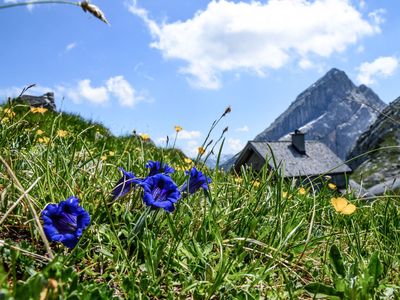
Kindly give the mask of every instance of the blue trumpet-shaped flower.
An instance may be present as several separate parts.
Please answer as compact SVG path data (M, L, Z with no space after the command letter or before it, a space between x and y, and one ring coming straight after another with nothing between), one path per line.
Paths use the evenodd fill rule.
M206 176L200 171L194 167L189 171L185 171L186 175L190 175L187 181L183 184L181 188L181 192L189 192L189 194L193 194L194 193L201 188L205 189L203 190L208 190L208 184L212 182L211 178Z
M84 208L80 207L78 198L73 196L57 204L48 204L41 213L41 218L43 219L44 223L43 229L49 241L54 241L63 243L66 247L71 248L75 247L84 230L86 229L90 222L90 215Z
M166 174L170 174L174 173L175 170L171 167L168 165L164 163L160 163L159 161L148 161L147 165L146 163L146 168L150 169L148 176L148 177L153 176L160 173Z
M162 208L169 212L173 212L175 208L173 203L176 203L180 197L180 192L177 186L173 180L168 176L164 174L157 174L153 176L147 177L141 184L144 191L143 200L147 206L150 206L154 208Z
M129 192L130 192L134 185L138 184L141 180L135 177L135 176L132 172L128 172L123 169L124 168L119 168L119 169L123 174L123 175L119 180L114 188L111 193L113 196L113 200L122 197L128 193Z

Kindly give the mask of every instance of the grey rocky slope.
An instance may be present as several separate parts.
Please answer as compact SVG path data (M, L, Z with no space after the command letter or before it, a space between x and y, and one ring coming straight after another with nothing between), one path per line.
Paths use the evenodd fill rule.
M290 133L297 129L299 129L306 133L306 139L311 140L317 140L323 142L335 153L344 160L351 149L352 149L357 139L376 119L378 114L386 105L371 89L364 85L356 86L343 71L333 68L321 78L300 94L290 106L267 128L255 137L255 140L260 141L284 140L289 138ZM235 159L233 158L224 165L225 170L229 164L233 164Z
M376 119L379 111L383 109L386 105L371 89L364 85L356 86L353 83L344 72L337 69L331 69L328 73L299 95L296 99L283 114L278 117L271 125L260 134L256 136L255 140L270 140L287 139L289 134L296 129L299 129L306 133L306 139L322 141L343 160L353 147L357 139Z
M394 188L400 185L400 96L383 110L374 123L359 138L354 148L350 153L348 158L351 159L350 164L354 170L353 179L359 182L362 182L365 187L369 188L373 193L378 194L382 193L385 188ZM370 151L380 148L387 148L372 152Z

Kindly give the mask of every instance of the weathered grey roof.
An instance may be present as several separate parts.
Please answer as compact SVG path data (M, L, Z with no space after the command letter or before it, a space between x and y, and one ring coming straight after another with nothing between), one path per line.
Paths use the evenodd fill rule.
M323 174L333 174L338 173L351 172L351 169L334 153L323 143L316 141L305 141L306 154L300 154L292 145L291 141L283 141L265 142L251 141L247 144L263 159L267 158L269 166L273 169L275 167L271 154L271 149L277 164L282 164L285 178L286 177L311 176ZM247 146L244 151L248 148Z

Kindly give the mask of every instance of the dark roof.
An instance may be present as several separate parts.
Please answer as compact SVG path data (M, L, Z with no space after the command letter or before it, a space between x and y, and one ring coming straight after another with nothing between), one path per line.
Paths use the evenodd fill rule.
M291 141L279 141L269 142L249 141L242 153L236 162L240 164L245 152L252 148L263 160L268 159L268 163L271 168L275 168L274 162L271 155L271 149L277 164L282 164L285 178L286 177L313 176L323 174L334 174L338 173L351 172L351 169L333 152L323 143L316 141L305 141L306 154L300 154L292 145Z

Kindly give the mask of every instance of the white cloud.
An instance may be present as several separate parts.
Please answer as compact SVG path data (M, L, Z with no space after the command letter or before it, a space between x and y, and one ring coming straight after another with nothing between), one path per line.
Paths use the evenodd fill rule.
M240 139L228 138L227 141L228 148L227 149L227 153L235 153L239 152L243 149L245 145Z
M375 77L383 77L383 78L391 76L396 70L398 68L399 62L398 58L391 56L385 57L380 57L371 62L366 62L362 63L360 67L358 68L359 72L357 79L359 83L367 84L372 84L376 81Z
M66 53L67 52L75 48L76 48L77 44L76 42L71 42L73 43L68 44L65 49Z
M387 12L383 9L378 9L369 13L368 16L373 20L375 24L381 24L386 20L383 17L383 15Z
M191 131L183 130L179 132L177 138L179 140L188 140L195 139L201 136L201 132L199 131ZM172 134L171 136L173 136Z
M102 86L98 87L92 87L91 84L91 80L89 79L83 79L85 80L81 80L78 84L77 90L77 94L80 98L84 98L90 102L97 104L103 104L107 102L109 98L108 92L106 87Z
M167 138L165 137L160 137L156 139L156 143L161 146L165 146L166 141L167 143Z
M121 107L132 107L141 101L147 101L151 102L151 99L146 98L143 92L138 93L134 88L122 75L111 77L105 81L105 83L99 86L94 86L89 78L78 81L76 85L62 84L64 85L57 85L52 88L40 86L36 86L30 89L27 93L37 95L43 94L49 91L54 91L57 98L65 97L73 102L78 103L85 101L98 105L104 105L109 103L110 99L116 99ZM0 97L5 98L18 96L24 87L11 87L9 88L0 89ZM183 137L190 138L190 136L196 136L197 132L183 132Z
M249 130L248 126L246 125L242 126L244 127L236 128L235 131L240 132L248 132Z
M106 84L108 91L115 96L118 100L121 106L128 107L132 107L136 105L140 101L144 100L144 97L141 95L137 95L137 93L127 80L125 80L123 76L116 76L109 79Z
M304 58L299 61L299 66L301 69L306 70L312 68L314 66L312 62L308 59Z
M212 0L204 11L199 11L190 19L182 21L157 23L149 17L149 13L145 9L138 7L136 0L131 0L130 11L141 18L147 24L153 39L151 47L159 49L165 58L182 60L187 64L179 70L188 76L189 81L196 86L201 88L216 89L221 86L220 77L223 72L248 70L258 75L263 75L265 70L281 68L293 60L299 60L303 68L311 64L307 62L310 56L326 58L336 52L343 52L350 45L355 44L363 37L375 34L380 32L380 11L373 12L370 19L364 19L360 12L352 6L350 0L317 0L313 1L299 0L270 0L266 3L257 1L245 2L241 1L237 2L225 0Z
M97 87L92 86L90 78L79 81L76 86L72 86L60 85L55 88L57 92L64 95L72 100L76 103L85 100L94 104L104 104L108 103L110 98L115 98L122 107L134 107L138 102L146 100L143 93L138 93L130 83L122 75L111 77L105 81L105 84Z
M191 140L189 141L188 141L186 146L183 150L186 154L187 156L192 157L196 157L196 156L198 153L198 147L200 146L198 142L199 141Z

